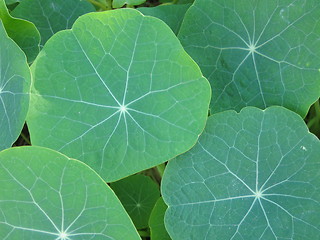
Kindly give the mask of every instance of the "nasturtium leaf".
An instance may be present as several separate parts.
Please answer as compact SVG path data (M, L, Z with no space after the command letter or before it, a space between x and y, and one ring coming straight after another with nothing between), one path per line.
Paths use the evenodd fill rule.
M130 6L134 6L139 5L147 1L145 0L113 0L112 2L112 6L115 8L120 8L124 6L125 4Z
M111 183L111 187L119 199L131 218L137 229L141 229L147 227L149 218L152 210L154 206L160 195L160 191L158 186L150 177L137 174L123 179L116 182Z
M169 207L165 216L165 226L173 239L218 239L222 240L265 239L271 240L282 239L320 239L320 142L314 135L309 133L307 128L300 116L282 107L272 107L262 110L252 107L246 107L239 113L228 111L212 115L208 120L206 128L193 149L168 163L162 182L162 195Z
M22 18L30 21L34 23L39 30L41 35L41 43L42 45L53 35L58 31L71 28L75 20L80 16L86 13L91 12L95 10L92 4L85 0L26 0L28 1L23 1L12 11L12 15L16 17Z
M31 75L24 53L22 51L13 40L9 38L0 19L0 150L10 147L18 137L24 124L28 109L29 103L29 98Z
M231 109L238 111L248 105L263 108L273 105L281 105L305 116L312 103L316 101L320 94L320 0L262 0L258 1L246 0L197 0L187 11L178 36L186 50L195 60L212 85L212 98L210 108L213 113Z
M108 182L117 180L143 170L160 164L190 149L196 142L205 125L210 98L210 85L202 75L200 69L183 49L176 37L167 25L158 19L144 16L134 9L121 9L118 10L86 14L78 19L71 30L62 31L51 38L47 43L31 67L35 80L33 85L30 108L27 120L33 144L49 147L62 152L69 156L83 161L93 168Z
M25 53L28 59L28 62L31 63L35 58L39 52L40 34L34 24L28 21L12 17L9 13L4 0L0 0L0 18L2 21L7 33L9 37L13 39Z
M116 239L120 240L127 239L140 239L134 227L132 222L114 193L102 179L91 169L80 161L70 159L63 155L52 150L39 147L21 147L5 150L0 153L0 181L1 185L0 192L0 239L38 240L43 239L61 240Z
M151 213L149 221L149 225L151 234L150 238L153 240L169 240L171 239L167 232L165 228L164 221L165 212L167 208L167 206L164 202L161 196L157 201Z
M137 8L137 11L138 10L145 15L156 17L164 21L172 30L175 34L177 34L179 30L182 21L187 10L191 5L189 4L181 4L177 5L160 5L156 7L145 7Z

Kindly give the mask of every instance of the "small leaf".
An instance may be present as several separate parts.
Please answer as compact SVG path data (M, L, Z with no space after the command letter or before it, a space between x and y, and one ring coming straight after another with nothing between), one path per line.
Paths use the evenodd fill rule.
M9 38L0 19L0 150L10 147L18 137L24 124L28 109L29 103L29 98L31 75L24 53L22 51L13 40Z
M263 108L274 105L280 105L292 110L304 117L307 113L309 108L320 96L320 28L319 24L320 8L320 0L261 0L257 1L247 0L197 0L187 11L178 36L186 50L195 60L212 85L212 98L210 108L213 113L231 109L238 111L248 105Z
M13 39L25 53L27 56L29 64L33 61L39 52L40 34L34 24L28 21L11 17L5 4L4 0L0 0L0 19L1 19L9 37Z
M320 160L320 142L314 135L309 133L304 121L296 114L282 107L270 107L264 111L251 107L243 109L239 114L233 111L227 111L213 115L209 118L204 132L200 137L198 142L192 150L174 160L170 161L163 176L162 187L163 198L169 207L166 213L165 220L166 228L173 239L216 239L218 235L220 240L261 239L275 240L280 239L320 239Z
M12 12L13 16L28 20L32 22L36 25L40 32L41 36L41 43L42 45L55 33L61 30L68 29L72 26L75 20L80 16L86 13L90 12L95 11L94 7L90 3L85 0L28 0L26 1L22 1Z
M191 5L189 4L183 4L179 5L160 5L156 7L141 7L136 9L138 10L145 15L150 16L156 17L162 20L171 28L173 32L177 35L178 32L182 21L184 17L185 13Z
M111 187L118 197L131 218L137 229L141 229L147 227L149 218L152 210L156 202L160 195L159 186L149 177L138 174L136 175L130 176L119 181L110 184Z
M151 239L154 240L171 240L171 239L167 232L165 228L164 221L165 212L167 208L167 206L164 202L161 196L156 203L151 213L149 221L149 224L151 232Z
M21 147L5 150L0 153L0 181L1 185L0 192L0 239L34 240L47 239L67 240L105 239L115 239L119 240L130 239L140 239L132 223L117 197L103 180L91 169L84 164L76 160L72 160L57 152L48 149L37 147Z
M210 97L210 87L208 82L202 75L199 68L183 49L176 37L166 24L159 19L144 16L134 9L120 9L111 11L87 14L79 18L71 29L56 34L47 43L32 66L34 81L28 118L28 123L32 144L44 146L58 150L73 158L84 161L98 172L108 182L114 181L160 164L190 149L196 142L205 125Z
M113 0L112 3L113 8L120 8L124 6L126 4L130 6L134 6L139 5L147 1L145 0Z

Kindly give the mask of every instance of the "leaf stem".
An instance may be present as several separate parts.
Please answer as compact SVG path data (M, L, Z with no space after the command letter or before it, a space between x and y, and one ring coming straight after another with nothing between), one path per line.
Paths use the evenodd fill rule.
M314 124L318 123L320 126L320 101L318 100L314 103L313 108L314 106L314 117L312 119L311 118L307 124L308 128L310 129ZM320 128L320 127L319 125L318 127L315 128L318 129Z
M142 237L150 237L150 234L148 230L138 230L139 235Z
M161 164L157 166L156 167L161 178L162 178L164 173L165 167L165 163L164 163L162 164Z
M22 137L25 142L29 145L31 145L31 143L29 139L27 138L23 132L21 132L20 136Z

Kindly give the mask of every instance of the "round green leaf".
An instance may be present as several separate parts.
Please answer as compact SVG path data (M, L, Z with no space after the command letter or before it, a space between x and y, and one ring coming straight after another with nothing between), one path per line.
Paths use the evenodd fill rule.
M129 217L113 192L103 180L91 169L80 161L70 159L56 151L38 147L21 147L6 150L0 153L0 181L1 185L0 192L0 239L7 239L31 240L40 239L64 240L111 239L121 240L126 239L140 239Z
M145 0L113 0L112 3L112 7L115 8L120 8L124 6L125 4L131 6L139 5L147 1Z
M192 150L174 160L169 162L164 175L162 185L163 198L169 207L166 213L165 220L166 228L173 239L219 239L223 240L266 239L270 240L283 239L320 239L320 233L320 141L313 135L309 133L307 128L300 116L282 107L271 107L263 111L252 107L242 109L240 114L233 111L228 111L216 114L209 118L204 132L200 137L198 142Z
M151 233L151 237L150 235L151 240L169 240L171 239L167 232L165 228L164 221L165 211L167 210L167 206L164 202L161 196L156 203L151 213L149 221L149 225Z
M29 98L31 75L26 59L25 55L13 40L9 38L0 19L0 150L10 147L18 137L22 129L27 114L29 103Z
M116 182L111 183L111 187L118 197L131 218L137 229L141 229L147 227L149 218L152 210L156 202L160 195L159 186L149 177L138 174L139 175L133 175Z
M28 118L28 123L32 143L56 149L71 157L82 160L95 169L107 181L114 181L140 171L160 164L191 148L197 140L205 125L210 96L210 87L208 82L202 75L199 68L183 49L178 40L166 24L156 18L144 16L134 9L121 9L99 13L91 13L78 18L72 29L58 33L49 40L32 66L34 81Z
M138 10L145 15L156 17L164 21L172 30L175 34L177 34L185 14L187 10L190 6L190 4L178 4L180 5L174 4L176 5L160 5L156 7L141 7L136 9Z
M80 16L86 13L91 12L95 10L92 4L85 0L28 0L26 1L22 1L12 12L13 16L28 20L34 23L39 30L41 35L41 43L42 45L55 33L61 30L68 29L72 26L75 20Z
M40 34L39 32L33 23L20 19L11 17L5 4L4 0L0 0L0 17L7 32L10 38L12 38L26 54L30 64L35 58L39 52Z
M187 51L199 65L202 71L211 83L212 89L211 112L218 112L230 109L238 111L248 105L263 108L274 105L281 105L298 113L302 116L306 115L310 106L320 97L320 27L319 23L320 9L320 2L316 0L262 0L258 1L246 0L198 0L187 11L178 36Z

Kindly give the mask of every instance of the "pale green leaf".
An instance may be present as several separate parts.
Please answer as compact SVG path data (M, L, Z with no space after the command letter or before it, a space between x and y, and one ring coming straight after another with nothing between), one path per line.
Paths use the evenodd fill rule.
M164 200L169 206L165 218L165 225L172 238L176 240L189 239L250 240L257 239L270 240L289 239L293 240L314 239L320 239L320 140L310 133L300 116L282 107L270 107L263 111L253 107L243 108L240 113L229 111L212 115L208 120L204 133L200 137L198 142L192 150L168 163L162 182L162 192Z
M12 17L9 13L4 0L0 0L0 18L2 21L7 33L9 37L13 39L25 53L28 59L28 62L31 63L35 58L39 52L40 36L39 32L33 23L20 19Z
M27 114L29 103L29 98L31 75L24 53L22 51L13 40L9 38L0 19L0 150L10 147L18 137L22 129Z
M302 116L306 115L310 106L320 97L320 0L261 0L257 1L247 0L197 0L187 11L178 36L187 51L199 65L203 73L209 80L212 86L211 113L231 109L238 111L248 105L263 108L274 105L281 105L298 113Z
M52 35L61 30L68 29L72 26L75 20L80 16L86 13L91 12L95 10L92 4L85 0L26 0L28 1L23 1L11 12L13 16L28 20L34 23L39 30L41 35L41 44L43 45Z
M82 160L97 171L107 181L114 181L160 164L190 149L196 142L205 125L211 90L208 82L202 75L199 68L187 54L170 28L159 19L144 16L134 9L120 9L98 13L90 13L79 18L71 29L55 34L45 46L32 66L34 81L28 118L28 123L32 144L50 147L66 154L71 157Z
M119 199L131 218L137 229L140 229L148 227L148 221L152 210L156 202L160 195L159 187L150 177L137 174L123 179L113 183L110 185L113 190Z
M94 239L135 240L140 239L130 219L117 197L104 181L91 169L83 163L76 160L72 160L61 154L52 150L38 147L21 147L5 150L0 153L0 238L4 240L82 240Z

